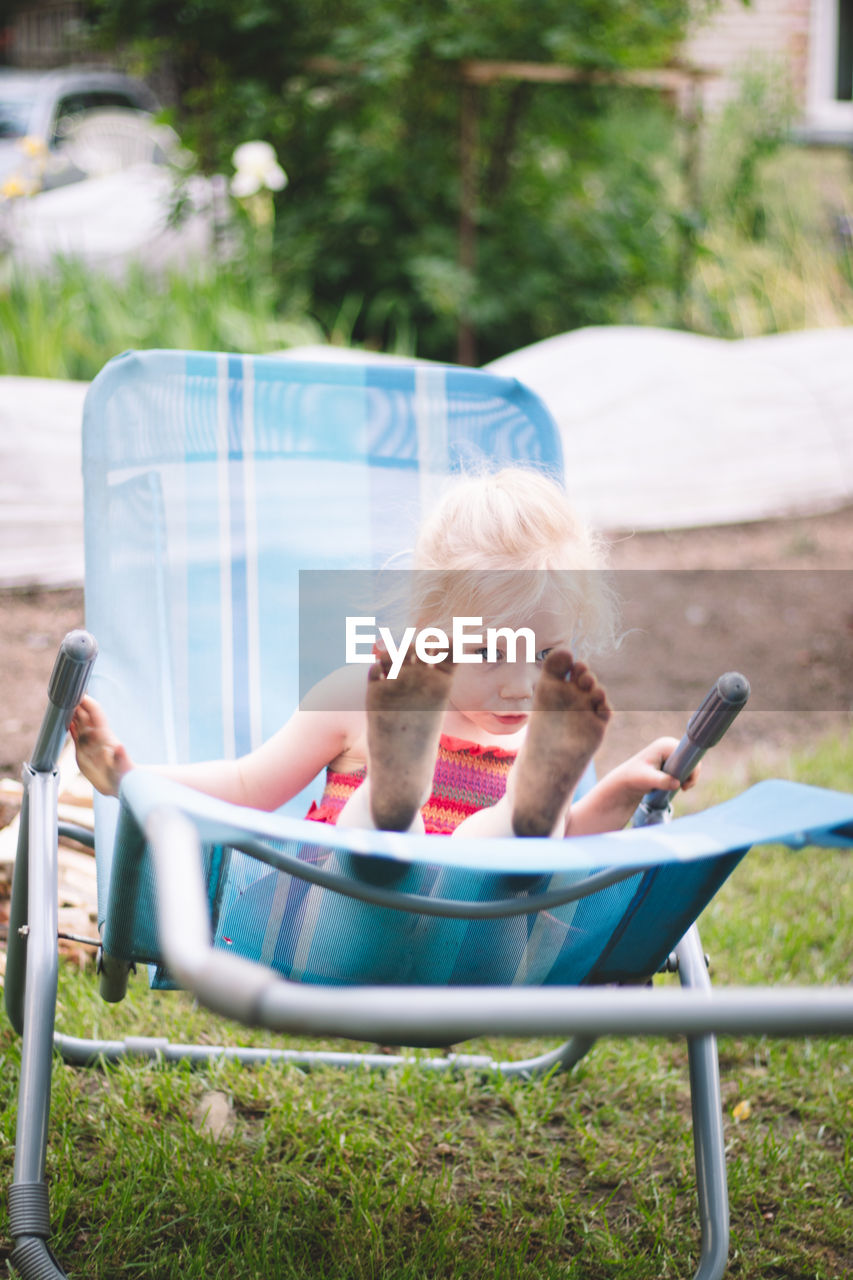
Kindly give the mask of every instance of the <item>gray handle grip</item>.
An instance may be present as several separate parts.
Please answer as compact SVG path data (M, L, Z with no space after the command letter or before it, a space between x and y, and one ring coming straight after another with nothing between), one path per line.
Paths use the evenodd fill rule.
M738 672L727 672L718 679L689 721L684 736L662 766L663 770L681 782L687 778L708 749L718 743L745 705L750 695L749 681ZM667 811L674 791L656 789L646 793L632 820L632 826L646 825L661 820Z
M48 686L48 703L30 764L36 773L54 770L74 710L84 695L99 649L94 638L85 630L75 630L68 633L61 643Z

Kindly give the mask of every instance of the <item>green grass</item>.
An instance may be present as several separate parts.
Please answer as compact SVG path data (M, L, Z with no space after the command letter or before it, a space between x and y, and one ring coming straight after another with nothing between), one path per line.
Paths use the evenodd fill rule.
M294 300L285 311L279 306L271 280L242 271L237 265L221 264L215 272L173 273L158 279L140 267L131 268L122 282L116 281L68 261L49 276L38 277L16 271L0 282L0 374L91 380L109 359L127 349L164 348L263 353L323 340L322 330Z
M87 1072L57 1064L48 1163L56 1250L71 1274L93 1277L330 1277L362 1280L467 1277L658 1280L693 1275L697 1242L685 1046L675 1039L602 1040L571 1076L525 1084L471 1073L448 1079L407 1069L386 1075L220 1065L199 1069L140 1062ZM733 1229L728 1276L827 1280L849 1276L853 1252L853 1068L849 1041L725 1037L720 1044ZM853 946L853 888L849 853L831 850L753 851L699 921L716 982L849 981ZM59 1001L60 1028L120 1036L131 1032L221 1043L242 1034L179 997L149 993L140 978L116 1011L98 1001L92 975L63 965ZM805 781L848 787L853 771L852 736L830 740L791 762L791 773ZM0 1158L6 1183L10 1178L19 1045L6 1026L0 1033ZM214 1090L231 1102L230 1125L217 1141L200 1126L198 1106ZM546 1045L489 1041L475 1046L500 1057L524 1056Z

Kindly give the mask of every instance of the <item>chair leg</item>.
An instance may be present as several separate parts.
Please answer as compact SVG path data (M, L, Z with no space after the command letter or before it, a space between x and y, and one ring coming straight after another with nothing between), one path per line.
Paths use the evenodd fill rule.
M556 1074L571 1071L578 1062L589 1052L596 1042L596 1037L575 1035L555 1050L532 1059L494 1063L494 1068L505 1077L519 1077L523 1079L531 1079L543 1076L552 1071Z
M729 1243L729 1211L718 1059L716 1037L712 1034L688 1036L688 1052L696 1175L701 1225L701 1256L694 1280L721 1280L727 1264ZM697 928L694 924L677 947L680 980L683 986L709 991L711 986Z
M13 1182L8 1195L10 1231L15 1245L10 1259L14 1268L26 1280L61 1280L66 1276L47 1246L50 1223L45 1167L50 1100L54 1029L58 974L57 929L57 831L56 820L57 780L54 774L29 772L27 779L28 814L26 920L20 939L24 959L23 1027Z

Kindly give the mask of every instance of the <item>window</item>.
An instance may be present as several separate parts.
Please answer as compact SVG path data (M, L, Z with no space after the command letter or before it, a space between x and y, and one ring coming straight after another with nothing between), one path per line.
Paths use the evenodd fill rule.
M845 103L853 101L853 0L838 0L838 39L836 63L836 99Z
M107 108L116 108L140 110L140 103L123 92L95 89L87 89L68 94L57 103L56 120L53 136L53 145L60 143L82 113Z
M843 142L853 140L853 0L811 0L810 49L808 76L807 115L807 134L818 141Z
M14 96L10 93L6 96L0 97L0 138L21 138L26 134L33 106L33 100L23 97Z

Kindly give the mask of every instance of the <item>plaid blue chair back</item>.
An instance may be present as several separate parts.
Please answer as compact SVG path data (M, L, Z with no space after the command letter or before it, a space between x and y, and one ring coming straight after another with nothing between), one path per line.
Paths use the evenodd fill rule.
M84 418L87 620L102 649L92 692L108 705L117 731L141 760L173 761L223 757L247 752L279 728L298 702L300 569L376 569L412 542L424 504L431 501L448 475L463 466L524 462L561 474L562 458L558 433L542 403L518 383L484 373L429 365L299 363L278 358L155 351L123 355L106 366L89 391ZM305 812L301 798L290 811Z

